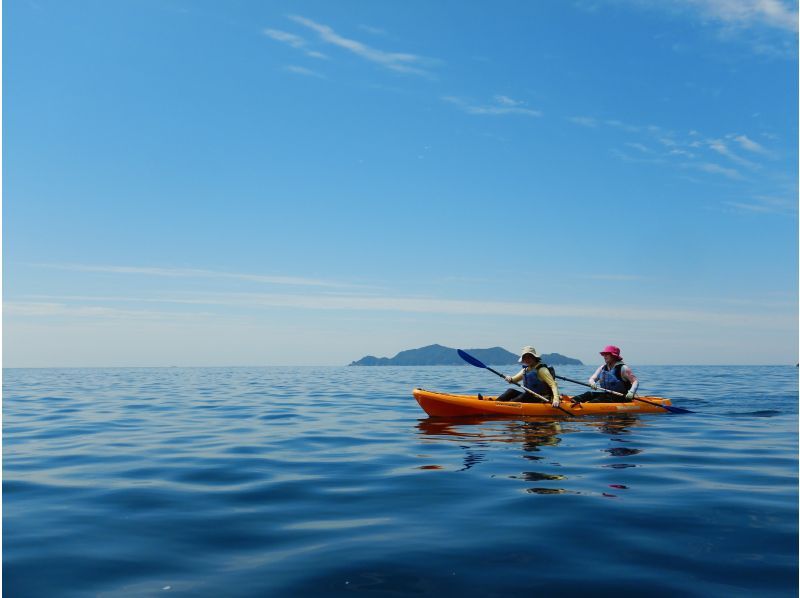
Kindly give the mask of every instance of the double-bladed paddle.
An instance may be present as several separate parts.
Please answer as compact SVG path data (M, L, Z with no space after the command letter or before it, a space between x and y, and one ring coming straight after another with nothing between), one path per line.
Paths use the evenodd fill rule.
M499 376L500 377L505 379L505 375L484 364L484 363L460 349L457 349L457 352L460 357L469 364L479 368L486 369ZM530 394L548 403L553 404L547 398L535 392L521 384L515 382L511 382ZM574 415L560 406L552 405L560 410L569 415Z
M662 408L673 413L694 413L690 410L656 403L634 396L633 400L638 401ZM556 375L555 377L562 380L569 381L573 383L591 388L593 388L591 384L586 383L562 376ZM627 396L625 394L615 391L603 389L603 392L623 397Z

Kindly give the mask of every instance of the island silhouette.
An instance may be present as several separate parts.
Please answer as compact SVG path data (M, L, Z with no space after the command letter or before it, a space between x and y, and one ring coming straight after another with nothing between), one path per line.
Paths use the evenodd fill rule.
M351 362L348 366L416 366L439 365L465 365L464 361L459 357L455 348L448 347L436 344L419 348L401 351L391 358L384 357L366 356L356 361ZM519 356L501 347L483 348L465 350L477 359L489 365L505 365L518 364ZM556 353L542 354L542 361L550 365L583 365L580 360L572 358Z

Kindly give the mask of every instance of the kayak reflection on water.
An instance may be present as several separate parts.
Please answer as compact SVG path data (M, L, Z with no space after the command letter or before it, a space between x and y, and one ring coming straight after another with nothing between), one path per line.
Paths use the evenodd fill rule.
M579 423L552 418L532 418L520 420L482 416L471 418L428 418L417 423L418 434L428 441L434 440L456 442L459 449L463 451L463 466L455 471L466 471L487 460L488 454L499 444L519 444L522 450L521 457L529 461L543 461L542 447L554 447L560 445L565 434L587 432L591 429L611 437L612 442L626 443L630 441L624 437L632 433L632 428L648 425L635 415L626 413L599 418L583 419ZM567 480L568 476L561 473L523 471L507 477L530 482ZM638 454L642 450L615 446L603 450L612 457L626 457ZM527 493L548 494L583 493L562 488L544 487L526 488ZM635 467L635 464L615 462L601 466L619 469ZM613 489L628 489L622 484L608 484ZM424 469L448 469L443 466L425 466ZM608 497L617 496L606 491L601 494ZM552 459L552 452L547 458ZM559 453L563 456L570 453Z
M457 421L430 418L419 422L417 427L421 435L439 437L443 440L457 440L460 448L466 451L464 466L459 471L463 471L484 460L485 454L481 451L493 443L519 443L525 452L537 452L540 445L556 445L561 442L560 435L565 431L563 423L557 420L523 421L511 421L503 419L481 417L479 418L461 418ZM486 426L482 424L497 422L503 427ZM540 459L538 455L525 458ZM465 439L471 443L465 444Z
M630 428L635 427L646 427L648 424L637 416L633 414L625 413L621 413L594 420L586 420L582 422L585 425L595 427L602 433L616 436L630 434L631 432Z

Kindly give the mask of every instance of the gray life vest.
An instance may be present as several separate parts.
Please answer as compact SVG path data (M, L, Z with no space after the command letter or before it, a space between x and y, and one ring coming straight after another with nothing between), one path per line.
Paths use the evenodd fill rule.
M552 391L549 385L538 378L538 370L541 368L547 368L551 373L551 375L556 376L553 368L543 363L539 363L530 370L526 368L522 382L525 387L539 394L548 398L552 398Z
M608 366L604 366L598 379L598 385L604 389L619 392L624 394L628 392L632 386L632 383L622 377L621 371L624 364L623 362L619 362L609 371Z

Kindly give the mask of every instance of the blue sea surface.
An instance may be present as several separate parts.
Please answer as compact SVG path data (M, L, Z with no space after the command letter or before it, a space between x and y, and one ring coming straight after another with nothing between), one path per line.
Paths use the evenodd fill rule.
M798 371L796 367L636 367L643 390L696 413L513 419L428 419L410 393L415 386L450 392L498 394L506 384L484 369L453 367L326 367L71 369L4 369L3 414L3 589L6 596L470 596L796 596L798 592ZM585 380L595 367L561 366L561 375ZM584 389L564 382L561 391L574 395Z

